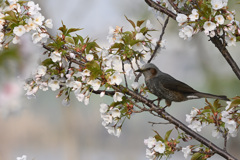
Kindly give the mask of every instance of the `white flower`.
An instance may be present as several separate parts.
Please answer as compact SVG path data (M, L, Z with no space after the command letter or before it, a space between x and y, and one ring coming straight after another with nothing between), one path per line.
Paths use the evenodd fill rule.
M181 29L180 28L179 37L184 39L184 40L189 38L192 37L193 33L193 28L190 26L188 25L186 26Z
M163 142L159 141L157 142L156 143L154 148L153 148L156 152L160 153L164 153L165 151L165 144Z
M234 36L229 36L231 37L227 36L225 39L229 47L230 46L236 46L236 37Z
M206 21L203 26L203 27L205 31L205 33L209 33L207 32L212 31L216 29L216 24L210 21Z
M0 42L3 42L4 37L4 33L2 32L0 32Z
M41 26L42 26L43 22L45 18L44 16L43 16L39 13L38 13L34 15L33 18L33 22L38 25Z
M47 19L44 24L45 24L45 26L51 29L53 28L53 26L52 19Z
M46 74L47 68L46 66L41 65L37 67L37 75L44 76Z
M136 40L144 41L145 39L145 35L144 37L143 33L139 32L141 33L137 33L136 36Z
M87 105L89 104L90 98L89 96L85 96L84 100L84 104Z
M211 4L213 9L216 10L220 9L224 7L223 2L222 0L211 0Z
M39 4L35 4L33 1L29 1L27 5L29 8L29 14L33 16L33 15L38 14L41 9L39 6Z
M196 132L196 131L200 132L202 128L201 122L196 120L192 121L193 122L189 125L187 126L190 128L194 131Z
M198 19L199 17L198 10L197 9L193 9L192 12L193 13L189 15L190 21L194 21Z
M187 123L191 123L193 119L194 118L190 115L186 114L186 121Z
M58 80L51 80L48 84L48 86L53 90L51 91L55 91L60 88L59 82L60 83Z
M139 83L137 82L133 82L131 85L131 87L135 90L139 88Z
M148 139L144 139L144 144L148 146L148 148L153 148L156 144L157 141L156 140L154 137L149 137Z
M74 88L71 90L77 90L82 88L82 83L78 81L71 81L69 85L69 87L70 87Z
M54 63L55 62L61 61L61 52L56 51L52 52L52 53L50 57Z
M146 149L146 158L151 159L149 160L153 160L155 157L155 152L149 149Z
M132 46L132 49L135 51L139 51L140 53L143 49L143 44L140 42L137 43Z
M90 76L90 71L87 69L86 69L82 71L82 75L85 76Z
M92 80L87 83L90 84L93 88L94 91L96 91L100 88L101 82L100 80L97 79L93 80Z
M122 100L122 98L124 94L119 92L115 92L114 97L113 95L114 102L121 102Z
M114 118L109 114L103 114L105 115L101 115L102 120L103 118L104 123L103 123L105 126L113 122L112 118Z
M114 136L120 137L121 132L121 128L119 126L116 130L115 128Z
M222 15L218 15L216 16L215 17L215 22L216 20L218 24L224 24L225 19L224 18Z
M33 21L32 18L29 18L28 20L27 27L27 31L34 30L36 30L37 26Z
M113 75L109 77L108 82L112 85L116 84L119 85L122 81L122 77L121 79L120 73L114 73Z
M132 78L134 74L133 75L133 70L130 68L128 68L128 70L127 68L125 72L127 73L125 73L128 78L131 79L132 79Z
M186 22L188 17L184 14L177 14L176 20L179 24L177 25L181 26L184 22Z
M83 102L83 101L85 97L85 95L81 93L77 93L79 94L75 94L76 98L79 100L77 101Z
M113 118L120 118L121 114L120 110L117 108L113 108L115 109L110 110L110 112Z
M18 0L9 0L7 1L11 4L14 4L18 2Z
M18 26L13 29L13 33L19 37L21 37L26 31L23 25L20 25Z
M221 137L221 136L220 132L216 129L215 128L212 132L212 136L217 138L217 139Z
M234 120L230 120L226 122L225 123L225 128L227 128L230 134L231 133L232 133L236 130L237 124Z
M146 22L146 26L148 30L152 30L153 29L153 25L151 24L150 20L147 20Z
M106 113L108 109L108 105L103 103L101 103L100 106L100 113L104 114L105 113Z
M46 42L49 37L50 36L46 33L40 33L36 32L32 34L32 39L34 44L35 44L41 41L42 43L46 43Z
M48 90L48 86L47 82L43 82L39 84L39 89L44 90L42 91L47 91Z
M20 38L17 36L15 36L12 41L13 44L17 44L20 43Z
M182 151L184 154L185 159L187 159L187 158L190 154L191 152L190 145L184 148L183 146Z
M27 156L25 155L21 156L23 157L17 157L17 159L15 160L27 160Z
M94 58L95 57L91 54L87 54L86 57L87 61L92 61Z

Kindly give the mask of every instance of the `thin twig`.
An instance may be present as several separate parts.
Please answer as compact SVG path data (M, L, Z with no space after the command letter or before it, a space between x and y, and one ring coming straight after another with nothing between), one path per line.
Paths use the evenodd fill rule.
M164 13L170 17L174 19L176 19L176 17L177 15L171 11L166 8L161 6L157 3L151 0L145 0L145 1L148 5L156 10Z
M157 124L172 124L168 122L153 122L149 121L148 123L152 124L152 126L153 126Z
M122 60L122 68L124 75L125 85L128 89L128 85L125 71L124 62Z
M157 42L156 47L155 45L155 49L151 57L148 61L149 64L155 56L159 48L160 47L162 47L160 45L164 34L165 32L165 30L169 21L169 15L165 21L164 25L162 29L162 32L160 36L158 41Z

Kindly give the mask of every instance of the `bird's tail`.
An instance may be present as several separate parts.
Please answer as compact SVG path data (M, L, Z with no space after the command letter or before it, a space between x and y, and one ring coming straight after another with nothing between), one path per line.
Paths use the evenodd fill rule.
M200 98L207 98L218 99L228 101L230 101L226 96L222 95L215 95L207 93L197 92L199 93L196 93L194 94Z

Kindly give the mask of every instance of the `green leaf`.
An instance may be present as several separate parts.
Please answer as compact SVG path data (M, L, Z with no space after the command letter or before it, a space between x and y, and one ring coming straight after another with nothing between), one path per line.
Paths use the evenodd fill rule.
M49 59L45 59L42 63L42 65L47 66L52 65L50 64L54 64L54 63L51 58L47 58Z
M165 141L167 141L170 135L173 130L172 128L171 130L167 131L165 135Z
M145 27L144 27L139 31L145 35L147 32L149 30Z
M86 53L90 53L88 52L92 49L96 49L94 48L99 47L97 43L95 42L92 42L88 43L88 44L86 48Z
M65 36L65 41L68 43L75 44L75 42L73 38L68 36L66 38Z
M111 49L115 48L119 48L120 49L124 47L124 44L120 43L114 43L111 47Z
M82 36L78 35L77 34L78 39L82 42L80 43L84 43L84 38Z
M89 62L86 64L86 68L90 70L91 72L90 80L94 80L95 79L101 75L102 75L102 71L99 64L98 65L97 61L93 60L94 61Z
M214 112L215 114L215 109L213 105L209 102L208 101L206 98L205 101L208 105L210 108L213 114Z
M204 154L200 153L194 153L192 157L191 156L191 160L203 160Z
M240 103L240 99L236 99L233 101L232 102L229 108L230 109L234 107L234 106L238 106Z
M133 27L135 30L136 25L135 24L132 20L128 19L125 15L126 20L130 22L130 23Z
M160 140L160 141L164 142L164 140L159 134L157 131L153 130L156 134L155 136L154 136L156 140Z
M6 13L14 19L18 20L17 19L17 17L15 12L11 11L7 11Z
M222 104L220 104L218 99L216 99L213 104L214 108L214 112L215 111L222 106L220 105Z

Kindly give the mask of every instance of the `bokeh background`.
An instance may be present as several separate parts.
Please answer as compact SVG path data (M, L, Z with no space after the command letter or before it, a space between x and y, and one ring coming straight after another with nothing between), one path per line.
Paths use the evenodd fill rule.
M108 134L106 129L101 124L99 109L100 102L110 102L108 98L99 98L99 96L92 96L89 106L79 103L73 96L71 106L65 107L61 104L62 98L56 98L57 92L48 91L46 92L38 92L36 99L29 100L24 96L18 95L24 95L24 91L19 89L20 83L15 77L19 75L26 77L36 65L42 52L41 47L32 45L29 41L30 37L25 36L23 45L20 48L20 55L24 57L24 61L19 64L14 60L8 60L1 66L0 91L0 160L13 160L24 154L28 156L27 160L128 160L145 160L145 147L143 140L154 135L153 129L163 134L168 130L175 127L171 125L156 125L152 127L149 121L160 122L165 122L147 113L134 114L131 119L126 121L122 129L122 133L120 138L115 137ZM191 41L183 40L178 37L178 28L175 22L171 20L163 38L167 40L166 49L160 51L159 55L153 62L163 71L188 84L194 88L201 91L218 94L224 94L229 97L233 97L240 94L239 87L240 83L225 60L214 46L210 43L205 35L201 34L193 37ZM152 14L143 0L123 0L119 1L111 0L34 0L35 3L39 3L44 17L53 19L54 27L50 32L55 35L58 29L61 25L62 20L67 27L74 27L85 28L78 33L96 40L102 46L108 46L107 37L109 26L124 26L124 29L131 29L130 25L126 20L124 15L133 20L150 19L156 29L161 29L161 25ZM205 99L177 103L173 103L171 107L166 110L177 118L185 123L185 114L189 114L192 107L199 108L205 106ZM239 145L240 143L240 134L235 138L230 138L228 144L230 153L240 159ZM211 127L207 127L200 133L220 146L223 146L223 140L211 137ZM231 54L240 67L240 47L239 43L238 46L229 48ZM234 9L239 13L238 6L235 0L230 0L230 7ZM184 159L183 155L181 152L170 158L179 160ZM160 32L154 32L153 35L158 39ZM210 159L222 159L219 155ZM184 147L189 143L183 143Z

